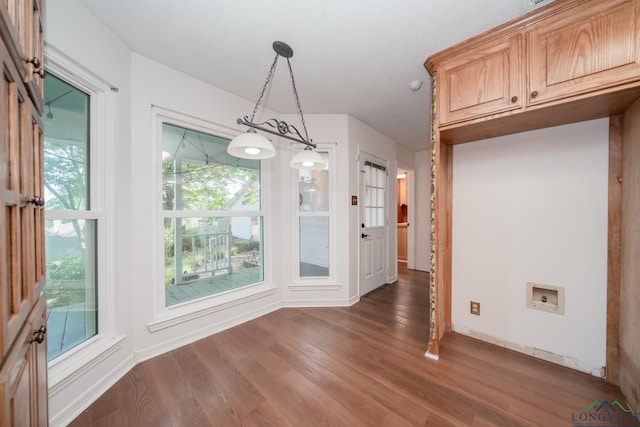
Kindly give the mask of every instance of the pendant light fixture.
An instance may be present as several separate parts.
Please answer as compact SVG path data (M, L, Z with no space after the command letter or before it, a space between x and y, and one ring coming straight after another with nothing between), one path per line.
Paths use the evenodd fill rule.
M321 169L327 166L323 158L313 150L317 145L309 138L289 58L293 57L293 51L290 46L283 42L275 41L272 46L276 54L251 116L237 119L237 124L250 127L246 133L241 134L232 139L226 151L233 156L246 159L266 159L276 156L275 149L269 140L256 132L256 129L265 132L279 136L305 145L305 149L293 156L290 162L290 167L298 169ZM279 57L284 57L287 62L294 94L303 129L304 137L295 126L289 124L284 121L273 118L261 123L254 123L254 118L264 95L271 82Z

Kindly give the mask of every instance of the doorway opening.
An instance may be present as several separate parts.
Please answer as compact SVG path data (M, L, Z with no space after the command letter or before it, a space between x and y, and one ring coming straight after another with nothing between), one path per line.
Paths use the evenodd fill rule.
M396 205L397 213L397 259L398 263L409 269L415 269L414 252L413 247L413 235L411 225L413 214L412 192L414 171L398 166L396 179L397 193Z

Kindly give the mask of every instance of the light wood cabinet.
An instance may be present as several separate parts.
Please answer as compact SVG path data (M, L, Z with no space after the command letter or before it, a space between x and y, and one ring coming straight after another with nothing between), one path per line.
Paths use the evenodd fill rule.
M46 325L46 299L42 291L45 285L43 154L44 139L40 115L43 111L42 56L42 0L8 0L0 4L0 61L3 71L3 83L0 88L0 121L3 130L0 134L0 304L0 426L41 426L48 425ZM32 55L39 55L38 60Z
M536 25L527 34L528 92L528 104L533 105L590 92L611 88L640 80L640 2L633 0L616 0L614 1L590 2L579 5L569 14L552 17Z
M16 340L15 344L3 360L12 369L2 369L0 376L0 394L2 405L0 409L0 426L43 426L48 424L47 383L46 371L47 367L47 348L45 328L46 322L46 300L43 294L39 300Z
M441 85L440 98L442 102L438 102L438 116L440 125L446 125L502 112L521 108L524 77L522 70L522 38L520 33L502 40L485 44L463 52L443 61L438 66L438 84Z
M555 2L524 16L429 57L425 63L427 70L436 77L436 125L444 142L454 144L552 126L620 114L640 95L640 0L556 0Z
M634 284L631 275L621 276L620 259L630 259L640 250L637 239L624 248L620 246L619 212L624 205L630 210L626 215L627 221L636 225L639 213L633 203L637 192L635 157L638 138L630 118L638 117L640 98L640 0L557 0L530 13L427 58L425 66L433 77L435 118L432 140L432 185L434 189L432 204L433 237L431 250L433 274L431 285L431 331L428 347L428 356L438 357L440 340L451 327L452 274L453 160L453 145L520 132L610 116L609 220L607 304L607 378L621 386L631 401L636 403L640 384L630 373L626 381L619 381L619 372L637 372L637 364L630 356L622 357L620 342L620 308L638 303L618 300L621 279L626 279L631 288ZM506 107L507 96L517 79L509 73L516 69L520 72L519 81L524 91L520 105L510 109ZM518 46L514 40L521 40L520 63L511 58ZM502 74L491 81L482 76L489 69ZM626 346L636 348L640 345L637 339L627 337ZM627 164L626 171L614 164L618 155L622 157L621 164ZM626 140L620 140L623 113ZM630 194L621 196L620 185Z
M0 28L9 54L18 68L21 79L24 83L33 103L40 114L44 112L43 92L44 88L43 81L44 74L43 29L43 20L44 4L43 0L4 0L0 5Z

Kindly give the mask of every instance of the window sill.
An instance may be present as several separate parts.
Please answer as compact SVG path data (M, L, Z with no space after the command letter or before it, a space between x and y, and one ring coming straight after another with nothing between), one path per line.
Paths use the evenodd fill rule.
M152 333L168 328L185 323L204 316L272 295L277 292L277 288L260 282L259 284L247 286L227 293L214 295L175 306L165 308L157 313L155 319L147 324L147 329Z
M70 384L92 371L103 362L122 348L126 338L126 334L109 338L99 336L82 344L65 354L53 360L48 366L48 383L50 396L53 396Z
M340 283L332 282L324 282L313 281L315 282L303 283L296 283L288 285L288 289L292 291L337 291L343 288Z

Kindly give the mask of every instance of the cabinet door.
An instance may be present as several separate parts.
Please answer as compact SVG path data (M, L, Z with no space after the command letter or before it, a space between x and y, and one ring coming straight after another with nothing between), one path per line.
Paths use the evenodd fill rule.
M26 69L25 78L27 89L40 116L44 111L44 87L43 80L45 73L44 68L43 37L43 29L42 25L43 13L43 7L42 0L27 0L27 15L28 32L26 45L24 46L26 58L25 65Z
M43 327L46 323L46 300L43 294L35 306L26 324L21 330L16 340L16 344L6 356L0 372L0 400L3 404L0 408L0 426L28 426L33 427L44 426L48 424L47 383L47 364L46 331Z
M43 135L40 114L31 84L25 84L25 66L30 65L21 58L16 60L17 47L11 44L15 40L5 19L10 11L21 25L24 21L17 12L24 1L13 1L0 5L0 60L4 80L0 90L0 211L0 426L47 426L47 356L44 324L46 320L46 300L42 292L45 280L43 194Z
M41 115L44 111L43 94L44 61L43 54L43 0L3 0L0 4L0 18L3 37L10 55L18 66L18 71L27 88L32 100Z
M507 111L522 108L521 97L523 88L522 67L522 36L518 34L504 40L493 42L459 54L441 63L437 68L438 78L438 121L441 126Z
M31 417L34 421L33 426L44 426L48 424L48 377L47 368L48 366L46 324L47 319L46 312L46 296L42 294L33 310L29 324L30 341L31 345L30 350L31 369L30 376L31 377L29 398L31 407Z
M604 2L594 1L585 3L556 18L552 17L540 23L527 34L528 67L529 73L528 104L532 105L620 85L640 79L640 0L613 0Z
M22 79L3 45L0 43L0 56L3 66L2 104L3 108L0 117L3 125L1 154L2 172L0 179L0 189L2 197L0 220L0 279L2 298L0 309L0 334L2 355L6 352L22 327L35 299L33 288L34 272L29 268L34 257L34 207L29 201L33 196L33 148L30 142L31 123L30 104Z

